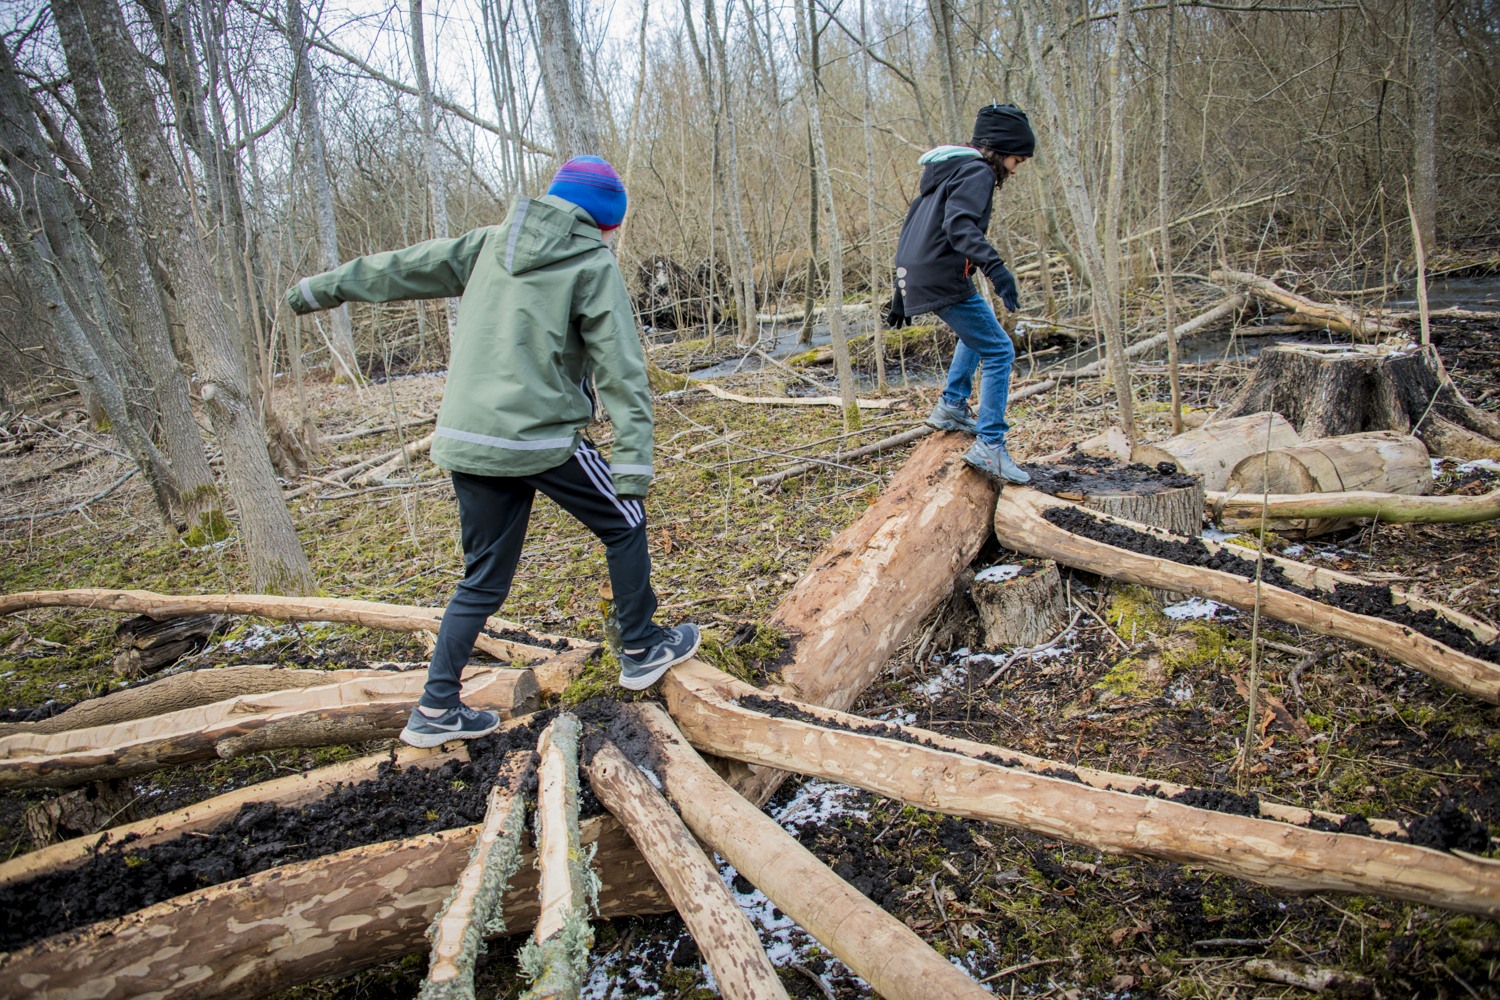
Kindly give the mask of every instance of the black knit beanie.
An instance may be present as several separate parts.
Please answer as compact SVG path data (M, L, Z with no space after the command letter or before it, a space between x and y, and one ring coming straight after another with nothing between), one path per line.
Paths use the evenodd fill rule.
M976 118L971 145L989 147L1002 154L1010 154L1030 157L1034 155L1036 141L1025 112L1011 104L997 105L993 104L980 109Z

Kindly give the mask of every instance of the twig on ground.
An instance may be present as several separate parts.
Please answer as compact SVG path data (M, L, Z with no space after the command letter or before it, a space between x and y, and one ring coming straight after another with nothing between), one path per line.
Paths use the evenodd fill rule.
M104 490L85 500L65 508L31 514L12 515L0 518L0 523L9 523L25 521L33 521L66 515L72 513L84 513L84 508L110 495L138 472L139 468L133 467Z

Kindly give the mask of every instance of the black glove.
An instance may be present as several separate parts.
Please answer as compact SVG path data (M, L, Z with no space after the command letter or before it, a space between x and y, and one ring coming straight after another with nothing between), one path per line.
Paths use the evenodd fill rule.
M1015 278L1002 263L989 275L996 292L1009 312L1015 312L1019 310L1018 290Z
M898 329L911 325L911 319L906 315L904 305L904 298L899 287L895 291L884 318L887 329Z

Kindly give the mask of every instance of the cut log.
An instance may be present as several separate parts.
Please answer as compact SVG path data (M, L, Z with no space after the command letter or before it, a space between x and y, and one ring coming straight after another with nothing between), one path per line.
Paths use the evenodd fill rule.
M776 1000L787 996L755 930L684 823L658 791L612 743L605 742L586 767L591 785L600 801L621 821L671 898L712 971L721 995L732 1000Z
M1381 431L1314 440L1243 458L1231 471L1224 490L1229 493L1275 493L1279 494L1334 493L1363 490L1406 495L1430 494L1434 483L1427 449L1418 438L1389 431ZM1337 518L1301 519L1277 518L1267 524L1271 531L1312 538L1353 522Z
M842 399L837 396L769 397L751 397L732 392L710 382L699 382L694 385L719 398L735 402L754 405L791 406L842 406ZM857 399L857 405L862 410L877 410L890 409L896 405L896 401L891 399Z
M81 865L97 851L129 841L133 848L141 849L182 836L188 832L209 832L232 820L246 803L268 802L292 808L323 798L340 783L356 783L376 778L382 765L391 764L398 768L439 766L450 760L468 760L466 744L456 743L449 749L418 749L402 746L391 752L385 752L255 784L144 820L116 825L101 833L78 837L0 862L0 887Z
M282 597L247 594L202 595L187 596L165 595L139 590L88 589L22 592L0 595L0 615L44 607L79 607L146 614L155 617L203 613L250 615L288 621L337 621L394 631L438 631L443 610L345 599ZM592 646L584 641L532 632L517 624L492 617L474 644L476 649L505 661L518 660L535 661L551 655L554 651L537 644L564 644L574 648ZM505 632L525 635L529 642L512 641L501 636Z
M506 753L490 792L486 814L453 893L444 904L427 935L432 941L428 973L419 995L420 1000L473 1000L475 966L484 938L505 932L498 914L504 893L522 858L522 837L525 829L526 805L522 791L524 779L531 769L533 755L530 750Z
M1481 496L1409 496L1366 491L1326 494L1273 494L1267 497L1255 494L1206 493L1206 501L1210 517L1217 523L1234 530L1258 530L1263 504L1268 517L1276 519L1368 518L1388 523L1470 523L1500 518L1500 489Z
M0 724L0 737L21 733L51 734L76 729L104 726L199 706L240 696L320 686L364 678L388 676L397 671L371 669L323 670L286 668L265 665L248 665L186 671L78 703L54 716L33 722ZM402 669L425 669L425 664L391 664Z
M1207 867L1236 877L1297 892L1366 892L1491 917L1500 916L1500 862L1370 837L1318 831L1257 818L1203 809L1146 795L1096 789L1073 781L970 758L955 752L768 715L700 692L700 700L674 703L673 716L693 746L719 756L765 765L788 766L800 773L843 783L935 812L996 823L1078 843L1108 853L1147 856ZM746 875L782 905L753 875ZM879 727L860 719L862 729ZM679 799L663 774L675 803Z
M117 676L130 679L162 670L184 656L204 648L214 634L222 630L227 620L224 615L202 614L159 619L144 615L127 620L117 627L116 633L123 647L113 660L112 667Z
M1055 635L1066 621L1066 606L1060 574L1055 561L1020 558L1018 562L988 567L976 574L970 590L984 633L985 649L994 650L1035 645Z
M524 999L577 998L587 969L587 958L594 938L589 922L593 877L580 845L578 813L579 793L579 739L581 728L577 718L565 712L556 716L539 738L537 827L540 909L530 941L520 956L522 970L532 984Z
M1213 281L1232 287L1242 288L1254 297L1275 303L1295 313L1315 320L1328 329L1347 334L1360 342L1372 342L1385 335L1396 331L1395 326L1375 315L1363 313L1335 303L1318 303L1281 287L1269 279L1253 274L1224 269L1212 272Z
M726 785L684 739L668 715L657 706L641 703L626 709L650 732L664 790L694 833L712 847L799 925L862 978L881 996L895 1000L930 1000L935 997L987 1000L990 994L936 952L904 924L874 904L828 868L772 820Z
M956 433L936 432L917 447L877 500L862 516L827 544L773 612L769 623L794 637L778 690L812 703L841 709L849 707L883 671L884 664L911 632L952 592L954 578L974 559L989 536L996 487L960 460L968 441ZM734 773L733 782L753 803L766 803L785 774L762 770L755 774Z
M0 788L64 787L89 781L140 774L165 767L272 746L322 746L392 737L400 732L425 680L425 674L412 673L360 679L318 688L242 697L134 722L46 735L21 733L0 738ZM535 676L528 670L502 669L473 672L463 685L465 704L499 711L504 719L536 710L540 695Z
M1155 466L1163 462L1172 463L1181 471L1200 476L1205 490L1223 490L1230 472L1242 459L1255 454L1300 443L1301 439L1292 424L1278 413L1257 413L1211 423L1157 443L1137 446L1131 456L1133 461Z
M1006 490L996 503L995 532L1003 545L1033 556L1052 558L1062 564L1114 579L1212 598L1249 612L1257 604L1257 589L1253 580L1210 569L1183 565L1164 558L1135 552L1073 534L1052 524L1042 514L1049 507L1064 507L1068 503L1030 490ZM1454 649L1393 622L1346 611L1268 584L1259 587L1259 601L1262 613L1274 619L1349 640L1407 664L1460 691L1492 703L1500 703L1500 666ZM1336 575L1282 560L1274 561L1301 586L1331 587L1305 580L1335 581ZM1436 611L1487 644L1495 640L1495 630L1434 604L1425 608ZM1121 521L1133 530L1151 533L1153 529ZM1198 541L1212 552L1222 548L1214 543ZM1255 558L1256 552L1235 549L1244 558Z
M1433 454L1464 458L1491 457L1500 444L1500 419L1467 403L1445 375L1435 348L1407 345L1395 350L1369 348L1304 345L1277 345L1262 352L1249 382L1221 414L1224 418L1271 410L1285 415L1305 440L1381 430L1418 435Z
M1187 786L1152 778L1123 774L1037 757L1012 748L953 737L917 727L895 723L878 723L883 732L900 734L905 741L937 747L980 759L1004 758L1008 766L1042 774L1053 774L1060 769L1072 772L1080 783L1097 789L1130 791L1146 787L1154 788L1160 797L1173 798L1188 790ZM767 697L766 692L750 686L701 661L692 660L673 669L678 682L673 688L667 704L674 717L691 718L697 705ZM1320 822L1336 825L1345 819L1345 815L1259 800L1259 816L1301 826ZM872 725L869 719L784 698L780 699L797 711L834 727L859 731ZM1404 832L1397 821L1374 818L1368 820L1371 830L1379 836L1400 837Z
M344 975L424 949L423 935L462 870L477 829L473 826L357 848L190 893L119 918L65 933L0 956L0 982L11 982L22 995L39 1000L126 1000L146 996L162 1000L259 997L331 975ZM613 818L603 817L580 824L583 847L596 844L595 866L604 884L599 896L600 917L665 912L671 905L634 846ZM537 913L536 878L528 852L504 900L502 918L513 933L531 927Z

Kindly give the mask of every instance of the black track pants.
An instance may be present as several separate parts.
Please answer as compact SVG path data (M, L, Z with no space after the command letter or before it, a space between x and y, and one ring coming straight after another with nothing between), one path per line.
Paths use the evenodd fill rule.
M652 622L658 602L650 584L650 561L642 502L618 498L613 489L608 461L585 441L566 463L536 475L520 477L486 477L454 472L452 479L459 506L466 572L443 616L421 704L433 708L451 708L459 703L460 677L486 619L498 611L509 592L523 546L535 493L540 490L592 531L604 543L623 646L631 649L651 646L660 639L661 629Z

